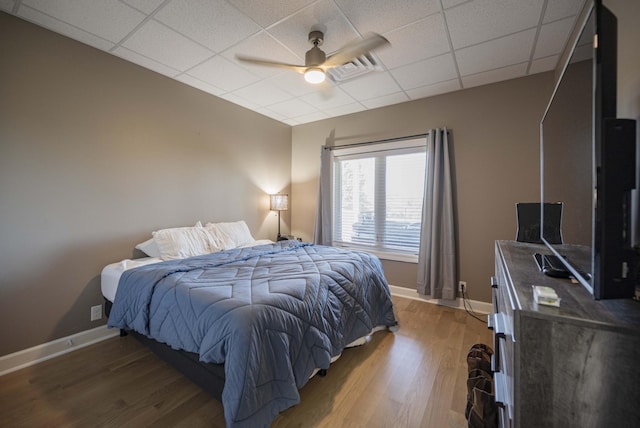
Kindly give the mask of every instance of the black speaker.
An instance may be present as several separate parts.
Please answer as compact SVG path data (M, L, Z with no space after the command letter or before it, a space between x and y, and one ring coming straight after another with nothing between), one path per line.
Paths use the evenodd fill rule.
M596 158L596 169L598 188L596 199L596 211L594 245L594 296L597 299L628 298L635 295L636 253L631 247L631 190L635 189L636 177L636 121L628 119L604 119L602 129L603 135L600 159Z
M541 219L542 215L540 203L516 203L517 226L516 241L542 244L541 235ZM563 203L560 202L556 203L544 203L544 235L551 244L563 244L563 239L561 230Z

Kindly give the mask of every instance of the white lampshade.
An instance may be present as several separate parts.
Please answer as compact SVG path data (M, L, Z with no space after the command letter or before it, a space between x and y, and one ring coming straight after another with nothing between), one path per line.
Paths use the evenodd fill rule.
M304 74L304 77L306 81L313 84L317 84L322 83L325 79L325 74L323 70L318 68L311 68L307 70L306 70Z
M284 211L288 210L288 194L271 194L270 197L270 210L275 211Z

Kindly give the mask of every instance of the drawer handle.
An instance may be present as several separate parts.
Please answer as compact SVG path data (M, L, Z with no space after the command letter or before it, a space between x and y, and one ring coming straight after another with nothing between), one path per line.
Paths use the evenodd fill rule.
M499 349L500 348L496 347L494 353L491 357L491 369L494 374L500 371L500 360ZM495 342L494 345L495 347Z
M497 372L500 371L501 358L500 351L500 339L506 339L504 318L502 313L495 313L490 315L489 316L489 324L491 324L494 334L494 353L492 357L491 363L493 372Z
M500 407L504 408L507 403L506 390L505 392L506 384L506 379L504 375L497 371L494 375L494 380L495 398L496 404Z
M497 288L499 284L497 278L494 276L492 276L491 279L491 287L493 288Z
M488 316L493 319L488 323L493 327L494 334L500 338L504 339L506 336L506 326L503 314L499 313L495 313Z

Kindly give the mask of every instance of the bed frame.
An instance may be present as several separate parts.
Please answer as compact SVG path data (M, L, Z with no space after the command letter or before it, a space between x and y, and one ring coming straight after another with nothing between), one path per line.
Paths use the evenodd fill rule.
M124 330L120 329L120 336L131 335L152 351L161 359L180 372L219 401L222 402L222 392L225 380L223 364L218 364L201 362L197 354L180 350L176 350L165 344L158 342L132 330ZM105 312L108 318L113 303L105 298Z
M174 349L167 345L156 341L132 330L126 330L120 329L120 337L131 335L160 358L211 395L220 402L222 402L222 393L225 381L224 364L219 364L200 362L198 354ZM105 313L108 318L113 303L105 298ZM321 369L317 371L316 375L323 377L327 374L327 369Z

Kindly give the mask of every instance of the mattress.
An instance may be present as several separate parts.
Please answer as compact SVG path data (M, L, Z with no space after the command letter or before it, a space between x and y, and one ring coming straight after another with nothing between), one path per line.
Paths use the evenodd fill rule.
M108 265L104 267L101 273L101 290L104 297L108 300L113 303L121 276L124 271L134 268L154 263L158 263L164 261L160 258L154 257L143 257L145 258L131 259L127 259L114 263ZM256 240L251 244L244 246L247 247L268 244L274 242L270 240Z
M113 303L120 278L123 272L133 268L150 264L162 262L162 259L154 257L144 257L146 258L134 259L126 259L119 262L110 264L104 267L101 273L101 290L104 297L108 300Z

